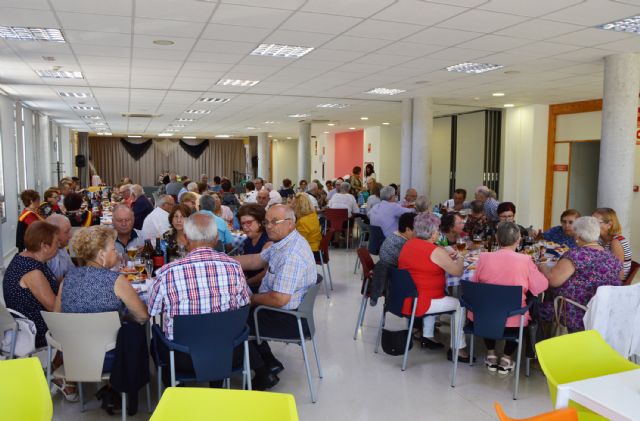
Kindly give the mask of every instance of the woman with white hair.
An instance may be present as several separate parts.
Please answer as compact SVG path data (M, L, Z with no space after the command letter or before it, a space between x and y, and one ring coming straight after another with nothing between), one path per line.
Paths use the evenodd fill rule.
M563 296L585 306L595 294L599 286L606 285L621 286L619 274L622 269L622 263L612 254L604 249L598 242L600 235L600 224L597 218L589 216L577 218L573 225L577 247L566 252L552 269L543 263L539 265L540 270L547 278L551 287L552 296ZM583 319L584 311L577 307L569 304L566 308L565 320L569 332L584 330ZM543 303L540 310L542 319L549 322L553 320L554 309L552 301Z

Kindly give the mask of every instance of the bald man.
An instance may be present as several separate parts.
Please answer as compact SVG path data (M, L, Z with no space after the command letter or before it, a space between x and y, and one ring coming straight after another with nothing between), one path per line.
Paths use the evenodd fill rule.
M46 219L47 222L56 226L59 228L58 239L58 251L55 257L48 261L47 265L60 284L69 270L75 266L67 250L68 243L71 237L71 230L72 228L69 219L65 216L58 214L53 214Z
M415 206L415 202L417 198L418 194L415 188L408 188L405 194L405 197L401 204L403 207L412 208L416 207Z

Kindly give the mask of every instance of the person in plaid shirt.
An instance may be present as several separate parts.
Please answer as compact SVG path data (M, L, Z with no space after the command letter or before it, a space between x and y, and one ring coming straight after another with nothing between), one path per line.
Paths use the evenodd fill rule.
M316 283L317 279L315 260L309 244L295 228L295 214L290 207L283 205L273 205L267 212L264 224L268 236L275 244L260 253L234 257L241 263L243 270L254 270L268 267L267 272L261 283L258 294L251 295L251 306L264 305L293 310L297 309L303 300L308 288ZM290 315L271 311L259 311L260 335L283 338L296 338L299 334L296 318ZM263 341L257 348L271 375L276 375L285 368L273 355L267 342ZM252 334L255 334L253 311L249 318L249 324ZM302 320L304 334L309 334L307 322Z

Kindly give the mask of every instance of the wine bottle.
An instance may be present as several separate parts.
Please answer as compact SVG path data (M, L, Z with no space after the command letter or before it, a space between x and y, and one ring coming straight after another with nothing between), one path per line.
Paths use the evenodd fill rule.
M153 258L154 250L150 239L146 239L144 245L142 252L142 258L145 260L150 260Z
M158 236L156 239L156 245L153 254L153 261L154 271L161 267L165 264L165 261L164 254L161 248L160 242L160 238Z

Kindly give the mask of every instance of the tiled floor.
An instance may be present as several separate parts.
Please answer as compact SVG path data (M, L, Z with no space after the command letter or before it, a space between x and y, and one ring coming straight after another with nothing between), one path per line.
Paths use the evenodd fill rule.
M463 420L496 420L492 404L499 401L511 417L525 417L551 410L545 378L539 370L533 369L530 377L521 376L519 400L515 401L511 399L514 375L504 378L488 372L481 363L484 349L480 343L476 348L481 352L477 364L472 367L460 363L455 388L449 387L451 363L446 360L444 351L428 351L415 346L410 352L407 371L400 371L401 358L373 352L377 324L382 306L368 307L363 328L355 342L352 338L360 299L360 286L359 275L353 275L355 252L332 251L331 260L334 288L330 301L319 293L315 311L319 352L324 374L323 380L318 378L312 356L311 365L318 396L317 403L311 404L300 346L275 344L271 347L287 368L279 375L281 381L272 391L294 393L301 420L348 420L352 421L402 419ZM95 400L88 403L86 412L81 414L79 404L69 404L56 395L54 399L54 420L93 420L114 419L101 410ZM143 411L131 420L147 419L149 415Z

